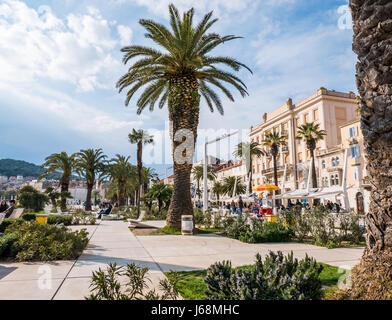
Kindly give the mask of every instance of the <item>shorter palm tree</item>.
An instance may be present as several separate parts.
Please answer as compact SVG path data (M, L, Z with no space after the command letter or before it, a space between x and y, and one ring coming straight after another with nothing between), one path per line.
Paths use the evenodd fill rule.
M127 185L131 182L132 178L136 175L134 168L129 161L130 157L127 157L117 154L116 157L110 160L110 164L107 169L106 173L110 178L113 184L112 190L116 192L116 197L120 206L124 206L126 203L127 189Z
M163 183L158 183L154 184L146 195L147 197L157 201L158 203L158 209L160 213L163 205L164 203L166 209L167 207L168 209L173 190L171 186L166 185Z
M260 144L257 142L242 142L237 145L236 149L233 153L234 156L240 158L244 161L245 161L248 179L249 194L250 193L252 193L252 169L253 159L254 157L259 158L263 155L264 155L264 153L260 148Z
M220 199L221 194L222 196L223 194L223 184L221 182L217 181L216 181L213 186L212 191L216 196L218 203Z
M48 196L51 202L52 208L54 211L57 207L57 199L60 198L60 194L55 188L51 187L47 187L44 193Z
M197 189L196 194L198 194L200 200L201 191L200 188L200 180L204 179L204 168L201 164L200 166L195 166L192 170L192 174L197 183ZM213 181L216 179L216 175L212 167L211 166L207 166L207 179L211 181Z
M312 175L312 187L317 189L317 179L315 165L314 151L316 147L317 142L323 140L325 135L326 135L326 131L320 129L320 125L312 122L313 123L306 123L300 126L297 133L296 140L304 140L310 153L311 158L313 158L311 173Z
M138 145L137 146L137 159L138 179L137 202L137 215L139 218L140 212L140 188L142 184L142 167L143 169L142 160L142 151L143 145L153 143L153 136L149 135L147 131L143 130L138 130L132 129L132 134L131 132L128 136L129 140L130 143Z
M102 149L89 149L85 150L82 150L76 154L76 160L75 171L82 177L86 180L87 186L86 204L85 209L87 211L91 211L91 202L92 190L94 186L96 180L97 174L99 178L105 173L107 163L106 159L107 157L103 153Z
M235 191L234 196L241 195L245 193L246 192L246 188L241 182L241 178L237 176L237 183L236 181L236 177L231 176L224 179L222 190L223 194L224 194L230 197L233 195L234 190L235 188Z
M39 180L51 174L60 172L61 174L60 182L59 182L61 189L60 195L61 199L61 203L60 207L63 213L67 209L66 204L68 190L71 177L72 173L75 169L76 163L75 154L69 155L65 152L55 153L49 156L45 159L45 163L40 167L45 169L43 174L39 178Z
M282 136L278 133L274 132L269 132L271 133L266 134L264 141L263 139L263 144L269 148L272 156L273 158L274 180L275 185L278 186L277 162L277 156L279 152L279 147L286 145L286 137Z

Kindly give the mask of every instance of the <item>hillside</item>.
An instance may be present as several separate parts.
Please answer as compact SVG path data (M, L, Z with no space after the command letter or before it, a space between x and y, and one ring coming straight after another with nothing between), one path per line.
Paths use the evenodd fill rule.
M27 176L38 177L42 172L42 171L39 166L36 165L22 160L6 159L0 159L0 175L7 176L7 177L21 175L25 177Z

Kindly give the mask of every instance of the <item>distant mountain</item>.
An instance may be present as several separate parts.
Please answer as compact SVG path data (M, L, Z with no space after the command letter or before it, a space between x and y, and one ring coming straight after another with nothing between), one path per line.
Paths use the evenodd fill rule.
M25 177L30 176L34 177L38 177L42 174L43 170L38 166L32 163L27 162L22 160L6 159L0 159L0 175L9 177L14 176L21 175ZM52 175L47 178L58 179L60 175Z

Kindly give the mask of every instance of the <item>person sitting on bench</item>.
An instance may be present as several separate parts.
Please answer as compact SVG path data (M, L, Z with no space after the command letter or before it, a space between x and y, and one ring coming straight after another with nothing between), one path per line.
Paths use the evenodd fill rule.
M15 205L15 200L10 200L10 207L4 211L5 217L5 218L9 218L12 214L15 208L16 208Z
M112 205L109 203L107 208L104 210L102 209L98 214L98 218L96 219L101 219L102 215L106 215L110 214L112 209Z

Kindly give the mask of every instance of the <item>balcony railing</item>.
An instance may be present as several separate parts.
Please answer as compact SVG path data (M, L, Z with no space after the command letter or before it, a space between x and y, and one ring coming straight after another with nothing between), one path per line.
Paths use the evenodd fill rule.
M289 147L288 146L284 146L281 148L282 152L289 152Z

